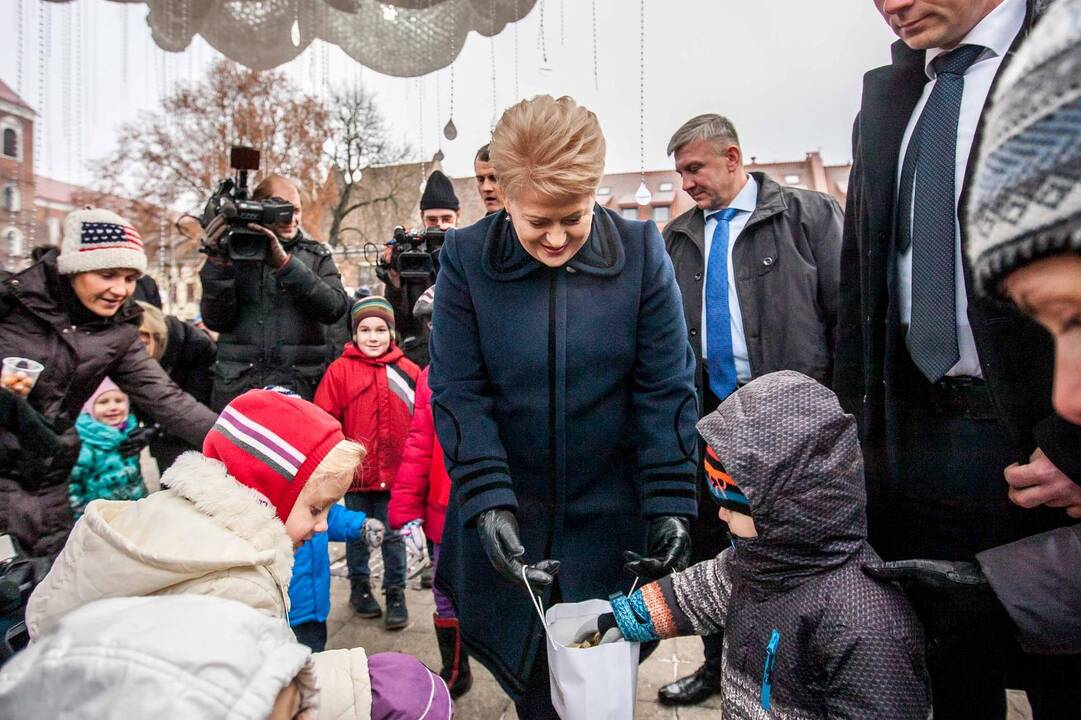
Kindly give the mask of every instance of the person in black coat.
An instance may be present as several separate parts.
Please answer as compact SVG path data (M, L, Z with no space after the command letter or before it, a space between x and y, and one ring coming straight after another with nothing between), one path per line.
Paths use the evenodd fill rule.
M853 130L854 165L850 179L842 252L841 298L833 389L860 424L868 489L869 540L885 561L918 558L971 561L978 552L1066 524L1070 519L1055 506L1065 498L1048 497L1046 507L1025 509L1010 502L1007 485L1070 487L1064 478L1081 478L1081 430L1056 415L1050 405L1053 349L1046 334L1015 307L973 293L971 268L961 254L966 232L958 223L957 207L964 207L986 99L1030 26L1040 3L1009 0L997 3L950 0L932 14L922 2L878 6L902 40L892 46L893 64L866 73L861 109ZM976 613L933 593L912 599L927 628L935 713L938 718L999 718L1005 714L1005 687L1026 689L1036 717L1073 716L1081 702L1081 661L1075 656L1052 658L1025 655L996 617L983 615L983 632L972 638L952 633L949 612Z
M345 315L349 305L340 274L327 246L306 237L300 228L302 213L300 193L294 184L282 176L270 175L256 186L251 197L258 200L273 197L292 203L294 210L290 223L269 229L250 225L266 234L268 249L265 262L232 262L221 256L210 256L199 273L203 287L200 310L207 328L220 333L215 367L212 407L219 410L246 390L275 384L291 389L310 402L330 359L327 327ZM206 228L208 245L216 247L227 229L222 218L215 218Z
M133 299L138 302L145 302L158 309L162 309L162 302L158 286L153 277L149 275L144 275L137 281Z
M216 357L216 345L206 332L172 315L166 315L159 309L145 302L138 302L143 311L139 335L151 357L155 359L178 386L204 404L209 405L213 386L212 368ZM157 429L150 435L149 444L150 452L157 462L160 472L164 472L185 451L201 449L161 429ZM137 411L137 416L144 414Z
M694 482L696 462L694 364L672 267L655 224L629 221L595 203L594 196L602 176L605 144L596 116L570 99L540 96L507 109L493 133L491 156L506 195L506 210L448 234L441 256L432 329L430 381L434 421L453 485L434 584L453 601L469 654L485 665L516 702L519 719L554 718L543 631L527 592L539 593L545 605L604 597L628 589L635 576L648 580L685 566L689 549L688 520L696 515Z

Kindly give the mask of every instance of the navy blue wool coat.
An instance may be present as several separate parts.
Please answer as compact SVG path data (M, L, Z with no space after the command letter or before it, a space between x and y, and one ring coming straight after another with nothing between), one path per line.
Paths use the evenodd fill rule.
M499 506L515 509L528 563L551 557L563 562L556 581L563 602L600 598L628 589L631 579L622 572L622 550L644 551L647 519L664 515L695 516L696 408L693 353L687 339L680 294L660 235L652 222L629 221L595 205L591 236L575 257L562 268L548 268L525 253L505 213L494 214L465 229L449 232L442 250L433 321L430 380L434 419L453 487L435 583L455 602L466 647L491 670L508 694L517 699L525 689L537 651L544 652L542 628L524 588L506 581L493 569L482 548L475 525L477 514Z

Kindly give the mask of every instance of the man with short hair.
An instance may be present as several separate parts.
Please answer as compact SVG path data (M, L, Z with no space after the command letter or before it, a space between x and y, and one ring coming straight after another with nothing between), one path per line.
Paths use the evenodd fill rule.
M345 314L349 303L337 267L327 246L307 237L301 229L302 203L299 189L288 178L272 174L263 179L252 192L253 200L273 199L290 203L294 210L290 222L266 228L250 225L266 237L267 251L264 261L231 261L223 255L210 255L200 272L203 288L200 310L207 328L220 332L211 407L219 411L233 398L250 389L274 385L288 387L310 402L328 363L327 327ZM208 246L216 247L229 227L219 215L206 228Z
M892 48L893 63L866 73L861 109L853 130L854 165L850 179L842 259L841 301L834 385L843 407L859 420L867 483L869 540L885 561L919 558L972 561L976 553L1070 522L1061 508L1077 502L1081 477L1081 430L1054 414L1050 405L1053 347L1045 332L1011 305L973 295L970 266L961 252L965 240L957 209L963 206L988 96L1044 3L1034 0L877 0L874 4L900 39ZM1035 718L1076 717L1081 703L1081 657L1025 655L999 616L939 589L909 594L926 629L935 718L1002 719L1006 710L1005 687L1026 690ZM1051 507L1025 509L1011 504L1006 491L1011 487L1027 508L1040 502Z
M780 370L796 370L827 384L830 380L837 305L842 214L837 201L822 193L781 185L762 172L747 173L736 130L728 119L712 113L691 118L673 136L667 148L696 207L668 223L663 233L682 294L689 338L697 357L696 382L703 417L738 387L764 374ZM661 688L658 697L663 704L695 704L720 690L722 636L704 637L706 662L693 674ZM727 546L726 529L699 486L699 517L692 525L692 562L710 559Z
M485 216L504 210L504 206L498 187L494 166L490 163L490 151L489 144L485 144L477 151L474 161L475 178L477 183L478 191L485 209Z

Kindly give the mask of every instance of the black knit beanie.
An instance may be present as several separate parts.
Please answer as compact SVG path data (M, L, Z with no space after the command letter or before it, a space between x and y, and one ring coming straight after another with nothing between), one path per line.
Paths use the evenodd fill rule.
M447 209L458 211L461 205L455 193L451 182L443 172L436 170L431 173L426 183L424 191L420 200L420 208L422 212L429 209Z

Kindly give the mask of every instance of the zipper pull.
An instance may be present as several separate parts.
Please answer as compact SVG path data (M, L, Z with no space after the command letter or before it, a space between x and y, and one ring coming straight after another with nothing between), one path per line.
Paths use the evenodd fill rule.
M767 711L771 710L772 675L775 663L777 651L781 635L780 631L775 628L772 632L766 651L761 688L761 707Z

